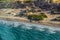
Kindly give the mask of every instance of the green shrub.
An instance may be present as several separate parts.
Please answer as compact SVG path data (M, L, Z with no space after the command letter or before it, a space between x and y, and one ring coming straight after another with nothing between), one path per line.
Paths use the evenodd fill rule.
M47 18L47 16L45 15L41 15L45 18Z
M45 18L48 18L46 17L48 16L43 13L41 13L41 16Z
M25 3L30 3L32 1L30 0L26 0Z
M43 20L43 17L39 15L29 15L28 18L29 19L35 20L36 21Z

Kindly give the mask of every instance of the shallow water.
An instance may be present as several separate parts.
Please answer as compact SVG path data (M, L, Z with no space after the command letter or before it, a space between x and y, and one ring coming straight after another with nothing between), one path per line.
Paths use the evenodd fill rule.
M60 28L48 27L49 26L39 25L27 23L19 22L8 21L0 20L0 40L60 40Z

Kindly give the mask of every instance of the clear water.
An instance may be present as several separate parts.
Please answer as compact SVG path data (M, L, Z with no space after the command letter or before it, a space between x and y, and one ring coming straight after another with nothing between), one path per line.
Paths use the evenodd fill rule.
M0 40L60 40L60 29L59 28L55 28L42 25L31 24L29 23L18 22L8 21L0 20Z

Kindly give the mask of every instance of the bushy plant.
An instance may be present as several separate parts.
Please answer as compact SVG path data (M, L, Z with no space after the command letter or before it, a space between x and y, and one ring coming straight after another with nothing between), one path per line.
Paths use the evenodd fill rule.
M29 19L35 20L36 21L43 20L43 17L39 15L29 15L28 18Z
M27 0L24 2L29 3L31 2L31 0Z
M46 17L48 16L43 13L41 13L41 16L45 18L48 18Z

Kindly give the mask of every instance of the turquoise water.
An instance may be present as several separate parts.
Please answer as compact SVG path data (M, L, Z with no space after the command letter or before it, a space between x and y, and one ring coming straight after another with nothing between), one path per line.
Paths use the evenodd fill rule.
M60 40L60 30L57 28L50 28L47 26L39 25L27 23L19 22L8 21L0 20L0 40Z

